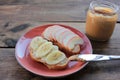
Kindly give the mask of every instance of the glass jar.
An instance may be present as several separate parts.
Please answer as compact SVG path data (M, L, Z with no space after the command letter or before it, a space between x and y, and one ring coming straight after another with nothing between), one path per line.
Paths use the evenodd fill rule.
M90 4L89 9L87 13L86 26L86 34L88 37L89 38L93 40L102 41L104 41L109 40L109 39L111 36L114 30L115 25L118 17L117 13L119 8L118 7L118 6L112 3L105 1L92 1Z

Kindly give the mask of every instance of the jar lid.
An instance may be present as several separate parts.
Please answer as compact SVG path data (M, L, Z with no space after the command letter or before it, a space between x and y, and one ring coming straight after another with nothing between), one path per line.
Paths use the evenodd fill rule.
M100 1L96 0L98 1L92 1L90 4L90 8L89 6L90 10L92 10L98 13L105 14L111 14L109 15L113 14L116 14L118 12L119 8L116 4L106 1L102 1L104 0ZM104 9L103 10L103 8L104 8Z

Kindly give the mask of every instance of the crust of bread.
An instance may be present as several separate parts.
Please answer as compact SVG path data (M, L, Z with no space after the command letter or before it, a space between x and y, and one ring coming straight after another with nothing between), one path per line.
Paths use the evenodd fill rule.
M67 67L68 63L68 59L64 59L64 61L61 61L61 63L53 65L49 65L45 63L44 64L50 69L58 70L65 69Z

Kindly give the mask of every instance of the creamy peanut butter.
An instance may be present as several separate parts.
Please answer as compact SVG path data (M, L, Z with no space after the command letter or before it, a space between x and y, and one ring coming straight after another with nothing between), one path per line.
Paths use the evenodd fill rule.
M115 25L116 22L118 17L116 13L113 12L115 11L111 8L103 7L96 7L92 10L88 10L86 22L86 33L89 38L95 40L100 41L104 41L108 40L111 36L113 32Z

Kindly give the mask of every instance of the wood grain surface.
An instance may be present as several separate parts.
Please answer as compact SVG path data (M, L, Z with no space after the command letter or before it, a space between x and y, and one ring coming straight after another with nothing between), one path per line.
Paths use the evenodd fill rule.
M86 19L86 14L89 7L89 5L92 0L86 0L88 1L80 0L4 0L0 1L0 19L6 20L9 21L85 21ZM112 2L118 5L120 5L119 0L106 0ZM119 15L118 22L120 21L120 13Z
M1 21L0 24L1 24L0 35L0 47L12 47L14 48L19 38L28 31L35 27L36 27L48 24L61 24L70 26L76 29L77 29L85 34L85 23L77 22L34 22L28 21L24 22L26 21L22 22L24 21L18 22L19 21L14 22L10 21L12 22L7 22ZM95 47L93 46L94 48L98 48L102 47L97 44L103 44L102 48L103 47L107 46L112 47L116 47L114 46L118 47L120 42L119 32L120 30L120 24L118 23L117 23L113 34L111 38L108 42L100 43L96 44L98 43L93 42L93 45L95 45ZM110 45L107 45L108 44Z
M51 79L52 80L51 78L47 78L33 74L21 67L18 63L15 58L15 50L14 48L17 41L21 36L22 35L27 31L28 31L36 26L48 24L62 24L71 26L79 30L84 33L85 33L85 23L76 23L56 22L56 23L51 22L45 23L47 22L25 22L27 23L21 22L16 23L12 22L14 23L8 23L5 25L6 24L2 24L7 27L2 27L0 37L3 37L1 38L0 39L0 47L1 45L0 52L0 76L1 80L37 80L47 80ZM62 78L57 78L60 80L80 80L96 80L94 79L101 80L119 80L120 78L120 64L119 60L117 61L111 61L93 62L89 63L85 68L73 74ZM113 34L111 38L108 42L101 42L103 43L91 41L93 49L93 53L96 54L105 54L110 55L114 54L115 55L120 55L120 38L119 36L120 24L117 24ZM24 25L24 29L23 27Z
M75 73L65 77L61 78L57 78L53 79L54 78L48 78L36 75L26 70L19 64L18 63L15 57L15 46L20 37L33 28L41 25L50 24L61 24L68 25L75 28L79 30L83 33L85 33L85 29L86 15L89 5L92 0L0 0L0 80L54 80L58 79L59 80L120 80L120 62L119 60L113 61L90 62L86 67L79 71ZM118 15L119 15L117 23L113 34L110 40L106 42L96 42L91 40L91 42L93 49L93 53L95 54L120 55L120 36L119 38L120 32L120 9ZM120 5L119 0L106 0L112 2L118 5Z
M57 80L97 80L95 79L100 80L119 80L120 78L120 62L119 60L117 61L107 61L97 62L93 62L89 63L86 67L79 71L71 75L61 78L57 78ZM6 48L1 48L0 51L0 79L3 80L56 80L56 77L55 79L51 78L47 78L33 74L21 67L16 60L14 54L15 54L15 50L13 48L9 48L5 49ZM102 52L104 52L103 54L114 54L112 53L107 53L107 52L111 52L112 50L108 49L110 50L106 52L103 50ZM120 50L119 51L120 53Z

